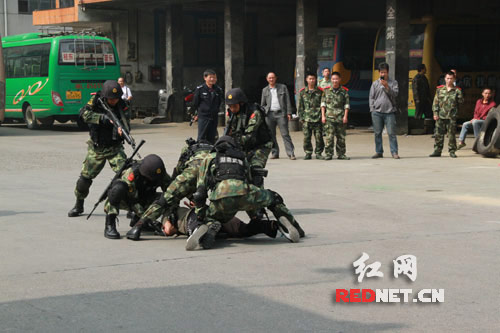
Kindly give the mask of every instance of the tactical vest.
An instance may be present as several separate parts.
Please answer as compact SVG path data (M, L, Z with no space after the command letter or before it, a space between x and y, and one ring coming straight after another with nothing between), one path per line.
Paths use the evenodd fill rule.
M196 143L190 145L187 150L185 150L179 159L178 166L183 165L177 170L178 174L174 172L172 177L174 178L186 168L187 166L186 164L190 159L193 156L197 153L203 151L210 151L213 149L213 145L206 143Z
M89 133L92 140L97 146L102 147L108 147L117 145L122 143L123 140L114 126L111 125L107 126L99 124L89 124ZM97 103L97 99L100 98L100 94L98 92L94 99L94 103L92 107L94 112L99 113L105 114L107 112ZM124 106L124 102L120 99L113 111L117 110L116 112L118 119L122 120L120 116Z
M224 152L217 152L215 159L215 181L218 182L229 179L235 179L243 181L247 180L245 163L244 162L245 158L245 154L241 151L233 149L229 149Z

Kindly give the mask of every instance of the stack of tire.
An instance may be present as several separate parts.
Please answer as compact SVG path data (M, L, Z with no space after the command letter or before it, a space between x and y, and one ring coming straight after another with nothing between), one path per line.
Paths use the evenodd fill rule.
M475 140L472 150L486 157L490 157L495 158L500 152L500 106L498 106L489 112L487 117L481 128L479 136Z

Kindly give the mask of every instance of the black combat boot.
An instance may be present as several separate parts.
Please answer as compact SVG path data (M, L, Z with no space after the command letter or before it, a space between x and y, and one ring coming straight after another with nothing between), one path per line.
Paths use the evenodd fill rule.
M80 215L84 210L84 199L76 199L76 201L75 205L68 213L68 217L75 217Z
M209 249L213 247L215 243L215 239L217 234L221 228L221 223L219 222L210 222L206 225L208 226L208 230L203 237L200 238L199 243L203 248L204 249Z
M105 237L111 239L120 239L120 235L119 233L116 229L116 217L118 217L114 214L109 214L111 215L106 215L106 220L104 234Z
M136 241L140 239L142 229L148 224L145 220L140 219L133 227L132 229L127 232L126 236L128 239Z
M276 221L271 221L267 219L261 219L255 218L250 220L250 222L246 225L245 232L242 237L248 237L262 233L266 234L269 238L275 238L277 234L278 229L278 225Z

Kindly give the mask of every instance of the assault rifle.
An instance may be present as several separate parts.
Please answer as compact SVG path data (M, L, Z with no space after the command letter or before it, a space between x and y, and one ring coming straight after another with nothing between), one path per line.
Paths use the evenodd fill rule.
M134 139L127 130L122 123L111 109L107 104L102 98L97 99L101 105L106 112L106 116L112 121L113 125L116 129L121 128L122 132L122 136L129 145L135 150L136 148L136 144ZM141 155L137 153L138 158L141 159Z
M141 140L141 141L138 145L134 150L130 157L128 157L123 165L118 171L113 178L99 198L97 202L95 204L91 212L88 214L87 219L88 220L95 210L99 204L107 198L108 194L108 192L114 182L121 177L121 175L125 169L127 169L132 164L134 156L138 153L138 151L142 146L145 142L145 140Z
M224 130L223 135L224 136L229 135L229 131L230 133L232 123L235 116L235 114L231 112L229 112L230 114L228 122Z

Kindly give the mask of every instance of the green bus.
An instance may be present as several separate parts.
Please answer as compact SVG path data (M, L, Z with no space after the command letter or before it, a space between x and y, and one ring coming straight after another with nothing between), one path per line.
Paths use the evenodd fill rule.
M38 129L41 125L51 126L55 120L59 122L76 121L80 128L86 127L78 118L80 108L88 102L92 93L101 89L104 81L109 80L117 80L120 75L120 65L115 46L110 39L92 34L74 34L62 33L54 34L29 33L2 38L6 83L5 121L18 122L24 121L29 129Z

